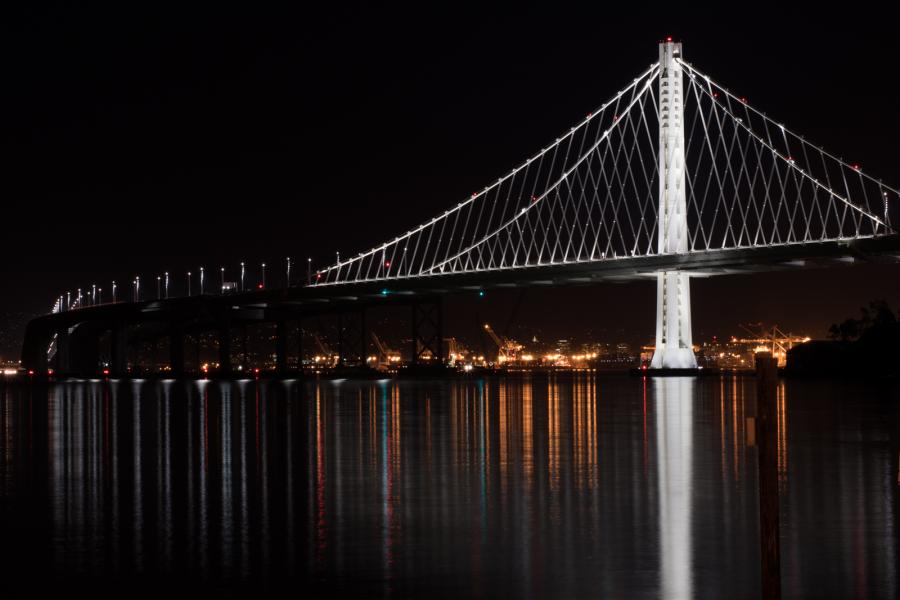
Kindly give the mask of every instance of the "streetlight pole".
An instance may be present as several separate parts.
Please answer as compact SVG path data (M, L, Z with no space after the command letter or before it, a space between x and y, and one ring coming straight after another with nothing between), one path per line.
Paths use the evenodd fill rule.
M204 295L204 284L205 274L204 267L200 266L200 295Z
M266 264L264 261L261 265L262 269L262 288L265 289L266 287Z
M287 256L286 263L287 261L286 274L286 281L285 288L289 288L290 286L290 276L291 262L291 258Z
M220 289L220 293L224 293L225 271L225 267L223 266L224 267L220 267L220 282L221 286Z
M92 295L91 302L92 306L96 304L96 295L97 289L96 284L92 284Z
M242 261L240 264L241 269L240 274L240 290L242 293L245 289L245 263Z
M139 302L140 300L140 276L136 276L135 280L136 288L136 301Z
M98 300L98 304L102 305L103 304L102 297L102 288L97 288Z
M67 290L66 295L66 310L68 311L71 307L71 292Z
M116 282L113 280L111 284L112 292L112 302L116 304Z
M82 295L81 288L78 288L77 291L77 303L79 307L80 309L81 307L81 303Z
M307 284L310 285L312 281L312 271L311 267L312 259L310 256L307 260Z
M165 279L165 284L164 288L165 292L165 298L168 299L169 295L169 274L167 271L164 273Z
M157 276L157 300L161 299L161 276Z
M188 297L190 297L192 293L191 278L192 274L190 270L187 273L187 280L188 284L187 288L188 294L187 292Z

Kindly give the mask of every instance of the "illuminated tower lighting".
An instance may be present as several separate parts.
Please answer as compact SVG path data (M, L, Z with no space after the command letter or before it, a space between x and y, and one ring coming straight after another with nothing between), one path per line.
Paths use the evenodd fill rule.
M682 67L679 61L682 55L682 45L668 39L659 45L660 59L659 94L659 210L658 251L661 255L686 253L688 249L685 167L684 112L682 89ZM678 271L666 271L657 273L657 320L655 349L650 368L692 369L698 367L692 345L689 275Z

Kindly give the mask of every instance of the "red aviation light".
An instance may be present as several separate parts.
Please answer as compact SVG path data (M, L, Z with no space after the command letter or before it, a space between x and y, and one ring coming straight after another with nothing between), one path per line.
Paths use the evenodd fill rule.
M669 43L671 43L673 40L672 36L667 36L666 38L666 42Z

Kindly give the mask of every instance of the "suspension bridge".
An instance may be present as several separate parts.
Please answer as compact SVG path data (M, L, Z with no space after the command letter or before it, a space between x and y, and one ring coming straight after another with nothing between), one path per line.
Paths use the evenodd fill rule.
M57 300L53 313L30 322L23 350L23 365L41 374L54 364L58 373L96 373L98 340L106 334L113 373L124 374L126 346L136 323L158 323L155 333L169 337L172 371L184 370L183 333L212 328L219 332L220 362L227 373L232 362L230 329L235 322L275 322L279 369L285 364L287 325L326 311L342 315L341 361L366 356L365 309L387 303L410 305L412 363L425 355L443 358L441 299L447 293L498 287L588 284L605 281L655 280L657 289L656 336L651 369L680 370L697 368L692 348L690 282L693 277L900 260L900 237L891 225L900 192L759 111L685 59L681 44L669 38L659 44L658 59L618 92L525 161L435 217L383 243L312 273L303 285L291 285L290 270L282 288L227 293L207 294L168 296L142 301L139 290L132 302L85 303L62 294Z

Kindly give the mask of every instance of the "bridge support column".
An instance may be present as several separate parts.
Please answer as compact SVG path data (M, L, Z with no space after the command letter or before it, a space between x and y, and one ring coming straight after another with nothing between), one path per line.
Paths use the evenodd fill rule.
M220 324L218 332L219 373L223 375L230 375L232 372L231 357L232 335L230 322L226 321Z
M110 374L114 377L124 377L127 373L127 325L124 323L117 323L110 329Z
M248 342L248 327L246 323L242 323L239 330L240 332L241 350L240 348L241 358L240 363L242 371L247 372L250 370Z
M53 332L30 322L26 327L23 343L22 360L22 366L26 369L42 374L47 372L48 368L52 367L48 358L48 352L53 336ZM58 352L58 344L56 347Z
M412 364L427 364L440 365L443 361L442 303L440 296L423 302L417 301L413 302L411 309L412 338L411 342ZM427 360L423 358L427 355L431 357Z
M71 373L70 354L70 341L68 328L63 328L57 332L56 345L56 353L54 359L54 369L57 374L62 375L67 375Z
M275 351L276 355L276 372L283 375L287 370L287 323L282 319L276 322L275 343L276 347Z
M682 53L682 44L668 41L660 44L659 109L659 207L658 250L659 254L683 254L689 250L686 197L683 85L682 67L678 60ZM690 294L690 280L687 274L676 271L670 271L657 274L657 319L655 347L651 368L674 369L696 369L697 365L692 345Z
M304 334L302 318L298 318L297 323L297 369L299 373L303 373L303 334Z
M355 362L358 367L366 367L367 346L365 318L365 309L360 309L357 314L349 313L339 313L338 318L338 366L347 366Z
M693 352L690 301L690 280L687 274L676 272L665 272L657 274L657 323L655 349L650 368L681 369L692 369L697 368L696 358Z
M169 361L170 371L173 376L180 376L184 374L185 368L185 338L183 328L180 324L173 324L170 329L169 338Z
M100 370L100 332L90 324L82 323L67 336L69 348L68 366L67 373L83 377L89 377L98 375Z

